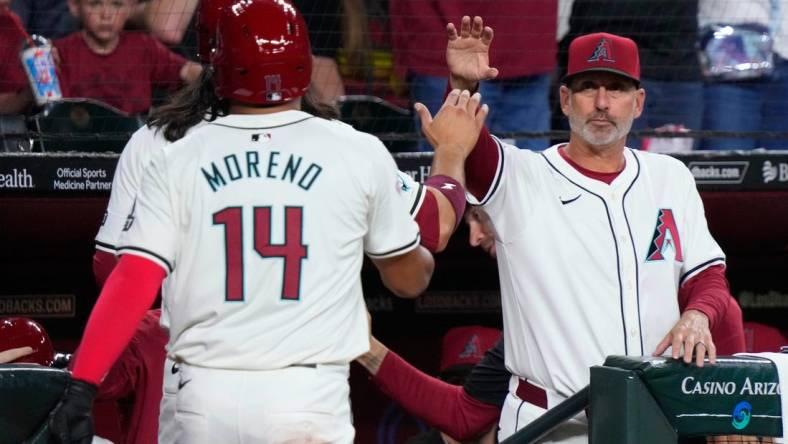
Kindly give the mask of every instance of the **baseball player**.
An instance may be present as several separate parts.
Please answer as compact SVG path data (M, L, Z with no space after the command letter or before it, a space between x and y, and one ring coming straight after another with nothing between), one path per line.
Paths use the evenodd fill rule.
M600 32L579 37L570 46L568 72L560 88L561 105L570 122L570 141L537 153L504 144L484 131L466 162L466 183L470 200L483 206L494 224L504 320L506 366L513 375L501 417L499 439L505 438L590 382L588 367L602 363L607 355L660 355L671 347L673 357L702 364L706 354L713 363L717 355L710 331L727 307L727 282L724 275L725 256L708 231L701 201L692 176L682 163L670 157L626 149L625 140L633 120L641 114L646 94L639 86L638 48L632 40ZM479 18L463 18L460 32L449 23L447 54L452 88L475 89L479 81L497 76L497 69L489 67L487 56L494 32ZM549 436L547 442L586 442L586 418L577 417ZM685 310L680 312L677 291L696 275L700 279L691 289ZM446 135L443 128L422 127L430 142L439 144ZM418 112L428 118L426 109L418 107Z
M418 244L418 230L403 207L394 163L379 141L340 123L319 119L297 110L309 80L309 48L304 23L291 4L261 0L224 12L219 22L217 48L212 60L220 106L228 106L229 113L153 155L120 251L125 254L106 284L86 330L81 351L74 368L74 382L49 420L58 439L82 439L90 434L89 408L95 385L127 339L129 330L153 298L167 271L174 271L163 294L170 313L170 352L179 362L178 416L184 408L188 421L178 421L178 442L205 442L238 435L240 439L322 439L332 442L349 442L353 435L347 402L347 361L368 347L365 324L358 330L359 308L363 322L363 307L358 276L362 247L378 266L384 283L399 296L414 297L426 287L432 267L431 255ZM487 110L477 113L478 102L456 92L450 106L461 110L476 128L469 143L450 142L467 152L477 137ZM118 319L111 309L129 294L134 294ZM448 176L439 178L442 188L463 189ZM223 417L243 411L242 418L207 422L207 417ZM111 338L97 336L111 321L115 329ZM365 164L364 172L350 169L352 164ZM286 386L287 401L276 395ZM251 265L257 273L243 273ZM236 393L226 393L227 382Z
M186 86L166 104L154 111L149 124L139 129L126 145L117 164L110 201L96 239L96 250L93 261L96 280L100 288L117 263L117 249L124 226L129 223L143 174L155 152L216 118L210 111L214 90L211 70L203 70L201 83ZM422 245L432 252L442 252L457 224L456 214L462 214L465 202L462 193L443 188L442 174L458 174L441 168L440 152L432 166L433 177L421 184L405 173L398 172L399 194L419 226ZM164 367L164 385L158 424L159 441L173 443L175 406L174 402L178 387L178 366L168 357ZM229 3L225 0L201 1L196 16L198 59L204 64L209 65L219 9ZM327 118L337 118L334 108L316 103L308 94L303 97L303 106L312 114ZM161 323L165 329L169 325L166 304L163 304ZM137 418L140 424L155 424L146 418ZM151 415L154 411L146 408L140 415Z

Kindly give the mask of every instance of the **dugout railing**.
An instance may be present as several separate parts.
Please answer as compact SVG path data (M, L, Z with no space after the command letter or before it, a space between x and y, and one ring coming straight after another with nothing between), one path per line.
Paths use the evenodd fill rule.
M741 435L764 437L783 437L779 379L775 365L772 361L760 357L736 356L718 358L716 364L700 367L677 360L659 357L644 357L610 356L603 365L590 368L590 385L547 412L541 417L502 442L502 444L525 444L535 442L570 418L585 410L589 420L589 444L664 444L675 443L698 437Z

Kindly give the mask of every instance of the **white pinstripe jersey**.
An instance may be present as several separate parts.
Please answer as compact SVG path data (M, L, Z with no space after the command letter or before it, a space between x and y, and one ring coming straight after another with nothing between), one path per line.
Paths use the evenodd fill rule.
M366 317L359 276L364 251L370 256L384 258L408 251L418 245L418 228L408 215L394 161L379 140L339 122L320 119L296 110L268 115L233 115L218 119L162 150L156 150L144 177L131 224L122 238L120 252L144 256L174 273L165 299L170 311L170 354L195 365L237 369L271 369L299 363L348 362L368 349Z
M683 281L710 266L724 263L725 255L708 231L703 206L692 175L681 162L668 156L625 149L626 167L610 185L583 175L561 157L557 145L538 153L499 143L498 168L490 190L481 202L493 221L496 233L496 247L503 304L506 366L513 373L568 397L589 383L589 366L602 364L607 355L649 355L678 319L677 289Z

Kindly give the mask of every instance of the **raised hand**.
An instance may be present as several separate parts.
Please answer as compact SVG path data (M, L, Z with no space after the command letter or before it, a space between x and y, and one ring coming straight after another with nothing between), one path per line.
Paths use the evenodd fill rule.
M433 118L426 107L420 103L415 103L415 109L419 116L422 126L422 131L435 150L436 154L449 155L463 162L473 148L476 142L489 110L487 105L480 106L481 96L478 92L472 95L466 90L461 91L456 89L450 92L440 110Z
M459 34L453 23L449 23L446 28L448 40L446 54L447 65L450 71L452 88L465 89L471 91L475 90L479 81L497 78L498 73L497 69L489 66L489 51L493 36L492 28L484 26L482 18L477 16L472 19L468 15L462 18Z

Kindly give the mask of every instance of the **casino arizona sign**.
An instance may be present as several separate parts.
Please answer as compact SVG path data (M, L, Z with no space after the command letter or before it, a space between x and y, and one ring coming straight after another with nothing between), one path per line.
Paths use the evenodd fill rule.
M694 377L688 376L682 380L681 387L683 393L689 395L732 395L737 393L740 395L781 395L781 390L779 382L752 382L749 377L746 377L740 389L738 391L736 382L730 381L725 382L719 381L696 381Z

